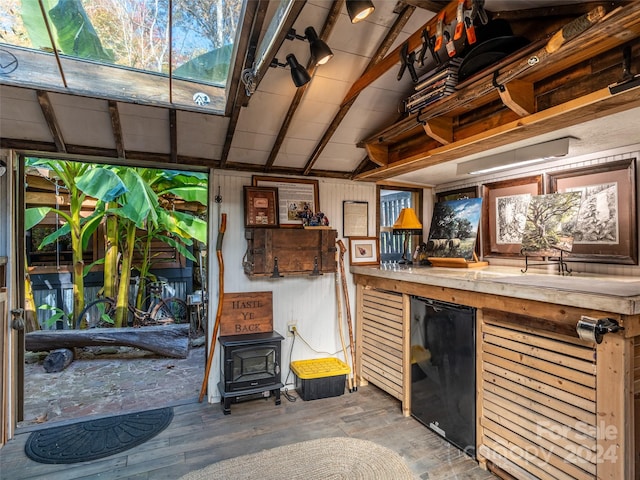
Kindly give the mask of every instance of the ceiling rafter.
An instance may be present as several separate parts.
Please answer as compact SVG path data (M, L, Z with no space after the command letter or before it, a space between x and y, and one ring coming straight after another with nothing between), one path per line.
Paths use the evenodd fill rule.
M37 90L37 98L44 117L56 147L57 151L65 153L67 152L66 145L52 105L48 93L41 90Z
M363 76L382 60L397 38L415 10L414 6L406 6L400 13L389 30L387 34L378 47L364 71ZM314 149L304 168L304 175L309 175L313 166L326 146L355 101L360 92L358 92L351 101L341 106L338 112L329 125L321 139Z
M268 172L272 167L280 150L295 114L300 104L306 90L310 83L309 82L304 85L296 89L296 92L285 117L282 124L266 163L263 171ZM339 17L344 0L334 0L321 31L319 38L326 42L330 36L334 28ZM312 78L318 66L312 63L313 58L310 58L307 65L307 71Z
M246 18L251 18L251 22L245 22L240 38L244 49L244 68L249 68L253 64L260 33L266 17L269 0L258 0L257 2L247 2ZM232 82L235 86L229 124L224 143L222 150L220 163L221 168L225 168L242 107L247 97L244 88L240 88L242 69L235 65L239 72L234 71ZM246 45L243 46L244 40L246 38Z
M112 127L112 131L116 147L116 151L119 158L126 159L126 151L124 145L121 122L118 107L117 101L109 100L108 105L109 113Z
M178 163L177 142L177 110L173 108L169 110L169 116L170 154L170 159L171 163Z
M433 12L437 13L449 3L449 0L403 0L399 3L401 3Z

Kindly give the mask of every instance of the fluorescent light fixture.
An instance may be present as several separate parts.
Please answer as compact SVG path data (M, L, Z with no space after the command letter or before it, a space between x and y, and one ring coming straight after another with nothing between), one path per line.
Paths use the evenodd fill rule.
M457 175L468 174L483 174L490 173L507 169L512 169L551 159L559 158L567 155L571 137L564 137L559 139L529 146L481 158L458 164L457 169Z

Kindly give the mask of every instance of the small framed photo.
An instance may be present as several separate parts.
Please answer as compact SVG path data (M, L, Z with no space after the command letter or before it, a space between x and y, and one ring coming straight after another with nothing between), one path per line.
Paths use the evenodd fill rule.
M376 237L349 237L350 265L379 265L379 239Z
M245 228L260 227L277 227L279 224L278 209L278 188L266 187L244 186L245 220Z

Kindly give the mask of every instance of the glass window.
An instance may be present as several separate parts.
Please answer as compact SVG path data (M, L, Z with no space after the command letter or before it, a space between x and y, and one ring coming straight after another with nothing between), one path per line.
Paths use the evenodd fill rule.
M3 76L3 82L60 89L61 84L65 91L118 99L135 99L140 102L166 103L196 110L213 110L218 113L224 111L225 89L233 60L234 46L245 0L41 0L46 14L43 18L38 0L3 0L0 4L0 41L3 53L16 59L16 69ZM39 72L52 72L53 76L41 76ZM54 47L59 55L59 65L54 54ZM172 84L168 81L171 76L176 80Z
M380 256L381 262L392 263L397 263L402 261L405 236L393 233L393 226L400 212L404 208L413 208L416 212L419 220L422 221L421 209L422 199L422 189L388 188L378 188L379 204L380 230ZM409 235L406 258L411 258L412 253L420 242L422 237L421 235Z

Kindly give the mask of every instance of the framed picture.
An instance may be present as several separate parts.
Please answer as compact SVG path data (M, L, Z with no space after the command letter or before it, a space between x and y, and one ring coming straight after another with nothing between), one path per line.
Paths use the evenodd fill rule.
M271 227L278 226L278 189L271 187L262 187L244 186L245 228L258 227Z
M376 237L349 237L350 265L379 265L379 239Z
M573 246L570 254L565 257L566 260L607 263L638 264L637 252L636 189L635 159L628 159L589 167L548 173L548 190L553 193L578 192L582 193L582 201L575 228Z
M436 202L440 202L456 200L471 198L478 198L478 190L476 186L464 188L458 190L454 190L436 193Z
M483 207L483 221L482 232L484 257L499 256L520 256L521 245L529 203L532 196L543 194L542 174L523 178L501 181L482 185Z
M364 201L343 201L343 237L366 237L368 234L368 202Z
M302 228L303 221L299 214L306 212L316 213L320 212L318 187L318 181L314 180L287 178L264 176L252 176L252 182L254 186L276 188L278 193L278 210L279 226L284 227Z

